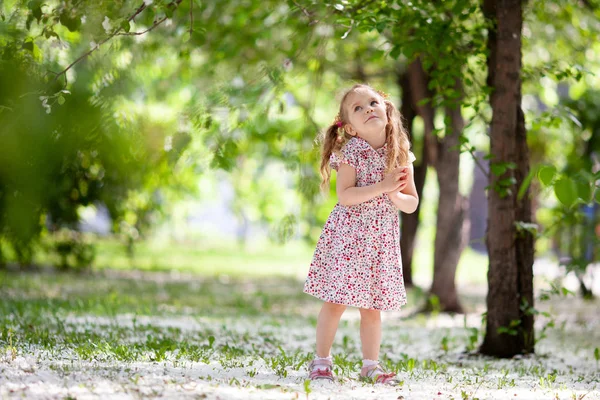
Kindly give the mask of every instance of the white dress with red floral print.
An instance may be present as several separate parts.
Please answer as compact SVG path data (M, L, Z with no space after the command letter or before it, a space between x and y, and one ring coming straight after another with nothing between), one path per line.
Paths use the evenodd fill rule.
M325 225L316 247L304 288L304 292L328 302L368 309L387 311L400 310L406 303L406 294L403 277L399 241L399 212L386 194L382 194L368 201L352 206L335 205ZM356 169L356 186L361 187L375 184L384 178L387 145L375 150L365 139L354 137L348 141L338 154L332 154L330 161L331 168L337 170L340 163L345 163ZM409 151L409 164L415 160L414 155Z

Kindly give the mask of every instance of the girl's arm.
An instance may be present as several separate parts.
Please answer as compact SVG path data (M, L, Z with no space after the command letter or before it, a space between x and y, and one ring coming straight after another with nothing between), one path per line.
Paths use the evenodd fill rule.
M336 191L338 198L340 204L344 206L353 206L370 200L384 193L387 193L398 188L400 184L400 180L405 174L401 168L397 169L386 175L384 180L372 185L361 187L356 187L356 170L351 166L342 162L338 168Z
M396 207L398 209L405 213L410 214L416 210L419 203L419 199L414 180L414 171L412 163L406 167L407 174L405 179L396 190L388 193L389 198Z

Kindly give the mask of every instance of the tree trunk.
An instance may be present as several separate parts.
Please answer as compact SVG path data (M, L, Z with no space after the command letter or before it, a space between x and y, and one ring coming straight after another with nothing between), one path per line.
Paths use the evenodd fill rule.
M468 225L463 222L468 219L467 209L469 201L458 193L459 159L460 153L458 147L460 135L464 126L459 104L454 108L446 110L452 122L452 126L448 128L446 137L442 139L437 138L433 133L434 129L434 109L430 101L424 103L423 100L433 98L428 88L428 78L419 59L410 64L409 69L413 102L419 114L424 119L425 133L424 154L428 162L434 165L437 172L440 194L438 206L434 255L434 273L430 296L435 296L439 302L440 311L457 312L462 312L462 307L459 302L455 282L456 271L459 259L467 241ZM424 311L431 310L432 303L428 302L425 306Z
M484 0L483 12L491 22L488 38L489 55L488 62L488 83L493 90L490 98L493 114L490 132L491 163L508 166L502 163L513 163L517 166L497 176L490 173L490 189L488 193L488 216L487 241L489 258L486 335L480 349L481 353L501 357L509 357L534 351L533 315L530 311L533 304L532 266L533 262L533 236L527 232L517 232L516 221L531 221L530 200L527 193L521 202L517 200L519 184L527 174L529 164L524 119L521 108L521 50L522 0ZM518 182L507 187L501 184L511 177Z
M412 272L412 264L416 234L419 225L420 203L414 213L410 214L401 213L401 235L400 242L404 282L407 287L413 287ZM412 143L414 144L414 139L412 129L412 125L416 114L413 102L408 73L404 73L398 76L398 82L401 88L402 98L401 112ZM416 189L420 199L422 197L426 172L428 164L428 160L426 155L425 146L422 146L421 155L416 157L420 163L414 167L414 177Z
M455 283L456 270L460 257L467 243L469 231L468 204L468 198L459 194L460 143L459 139L465 125L461 114L460 105L458 101L455 105L446 107L446 114L451 122L451 126L447 127L444 139L440 141L440 148L436 165L439 188L439 199L437 213L437 226L435 242L433 283L430 292L430 296L436 296L439 301L440 311L462 313L463 309L459 301ZM462 92L462 88L460 83L457 79L455 87L457 91Z
M520 230L517 235L515 244L516 248L516 257L518 272L518 288L521 299L521 305L528 305L520 308L520 318L523 331L524 349L524 353L533 353L535 341L534 334L534 303L533 280L534 246L534 236L531 231L524 230ZM520 188L524 180L529 173L529 152L527 140L524 115L519 102L518 113L517 138L516 148L517 152L517 167L515 171L516 185L516 191ZM515 198L516 217L519 222L532 223L532 200L530 197L530 189L521 200ZM520 84L519 86L519 100L521 97Z
M420 59L417 59L410 64L408 68L410 83L410 90L413 106L419 116L423 119L424 125L424 159L426 158L428 163L435 165L437 157L439 143L437 138L433 133L435 128L434 123L434 119L435 113L431 103L432 95L428 87L428 77L422 66ZM430 100L425 103L424 100Z

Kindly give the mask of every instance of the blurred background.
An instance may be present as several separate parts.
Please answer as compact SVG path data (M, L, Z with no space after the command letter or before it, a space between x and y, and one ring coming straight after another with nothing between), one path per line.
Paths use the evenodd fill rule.
M266 1L168 1L4 0L0 5L0 266L5 269L22 270L50 267L65 270L132 269L191 272L212 276L305 275L324 222L335 204L335 173L329 194L320 193L318 133L334 119L342 90L362 81L386 92L402 112L409 127L422 187L420 211L402 234L408 281L424 288L433 280L438 201L444 195L436 178L440 165L427 160L426 136L450 137L449 101L457 107L461 123L458 145L448 145L446 151L457 152L459 196L464 205L459 232L466 240L437 259L454 259L457 282L485 283L488 263L485 245L489 147L488 126L491 118L486 81L486 23L477 2L453 0L448 2ZM598 5L595 1L528 1L523 32L523 100L532 172L528 178L535 220L530 227L536 234L536 272L571 277L574 289L589 297L595 284L589 266L598 262L600 236L597 186L600 144L600 54Z

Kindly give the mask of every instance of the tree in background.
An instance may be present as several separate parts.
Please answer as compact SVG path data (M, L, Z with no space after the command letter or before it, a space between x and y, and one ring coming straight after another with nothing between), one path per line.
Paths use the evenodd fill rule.
M460 311L454 279L463 244L465 202L457 189L460 151L474 152L472 134L486 131L490 109L486 104L489 88L483 83L487 53L486 36L514 44L500 23L493 2L486 3L486 22L478 3L470 0L397 2L241 2L157 1L150 2L68 1L5 1L0 36L2 46L0 110L0 135L6 140L0 163L1 236L12 244L21 261L31 259L33 243L48 229L72 228L78 220L78 209L97 202L106 202L119 232L131 244L180 193L195 192L195 177L211 168L224 170L249 202L236 204L242 219L251 211L287 239L298 227L310 241L331 203L319 202L315 137L319 127L330 120L334 93L350 79L366 79L376 85L391 87L404 97L405 116L420 115L425 132L412 132L416 151L421 154L423 183L427 164L435 167L440 188L432 293L440 300L441 309ZM492 321L487 341L512 339L504 355L521 346L512 336L529 345L533 308L529 288L532 233L527 188L532 180L528 167L524 118L519 112L520 94L519 65L514 64L521 47L501 48L490 40L489 72L493 108L490 193L495 193L494 202L516 210L498 225L498 215L491 216L490 288L520 295L516 311L512 299L507 314L501 314L504 298L490 296ZM282 208L282 197L246 196L256 192L254 182L271 163L282 165L295 177L294 185L302 199L300 212ZM573 207L581 194L568 183L568 174L554 173L548 182L566 208ZM524 73L530 82L547 82L548 66L536 65ZM564 8L542 7L545 13L576 14L568 3ZM507 77L498 73L499 63L508 60L513 72ZM514 272L510 286L498 271L500 265ZM416 224L406 224L404 244L416 233ZM505 137L498 129L506 123L512 136ZM504 102L506 84L514 97ZM528 34L528 43L544 35ZM588 189L596 190L590 174ZM411 246L403 250L410 261Z
M531 223L531 205L529 196L518 197L518 190L529 173L529 160L524 117L521 105L521 36L523 21L522 0L486 0L483 5L483 10L490 23L488 34L488 84L492 89L490 99L493 115L490 130L491 188L488 192L488 213L487 244L489 255L488 288L486 323L486 334L480 349L482 353L502 357L511 357L517 354L534 352L533 301L533 266L534 238L531 231L524 229L518 230L519 224Z
M415 171L416 185L422 189L425 179L425 172L428 165L435 167L440 193L437 211L436 235L434 246L434 273L430 296L432 300L428 308L435 304L443 311L462 312L455 284L456 269L468 237L468 200L458 191L459 183L460 153L464 151L474 152L464 132L465 122L462 113L462 107L471 107L477 120L482 100L474 91L480 91L477 81L478 67L475 60L484 50L481 29L481 20L476 2L464 1L430 2L421 1L391 5L383 3L367 6L358 2L355 7L361 7L359 11L343 22L356 25L358 29L378 31L387 39L392 57L402 59L406 77L401 78L404 102L402 106L411 124L414 112L423 119L424 131L421 148L420 164ZM418 213L414 216L403 216L402 241L403 264L407 270L410 278L414 240L418 225ZM469 93L465 93L464 81L468 82ZM468 121L471 126L475 121Z

